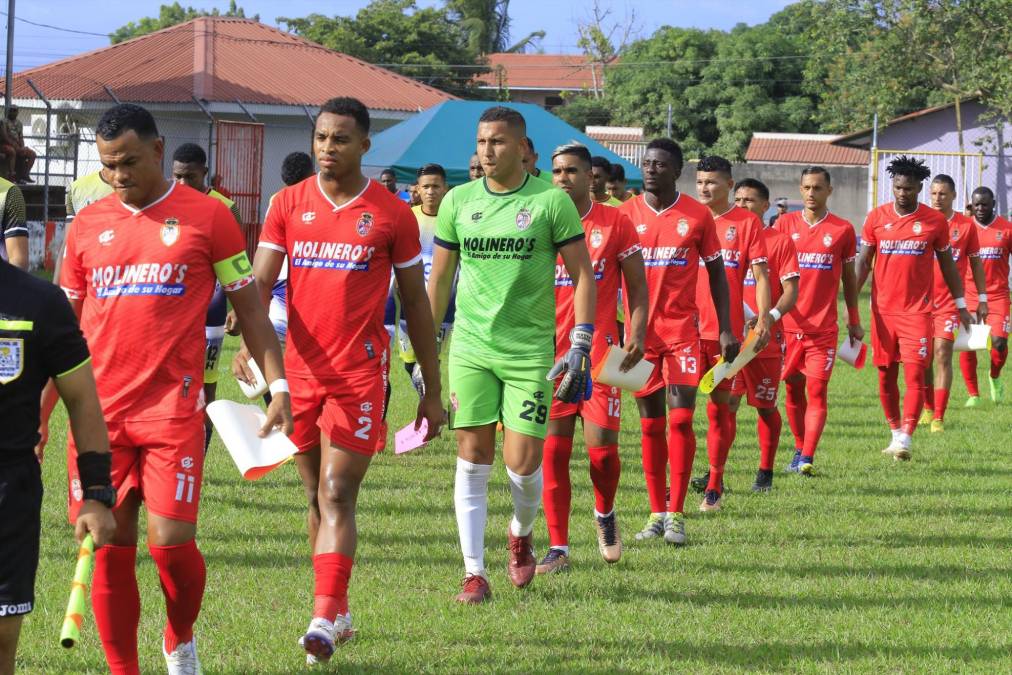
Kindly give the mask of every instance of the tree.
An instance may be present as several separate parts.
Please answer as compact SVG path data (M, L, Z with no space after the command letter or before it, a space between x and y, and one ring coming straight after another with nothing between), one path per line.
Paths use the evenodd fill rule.
M150 33L198 18L208 16L220 16L246 18L243 8L238 7L235 0L230 0L229 9L223 14L216 9L209 11L196 9L192 7L184 7L177 1L170 5L160 5L159 17L145 17L136 22L130 22L120 27L110 34L110 42L114 44ZM255 15L249 18L259 22L259 15Z
M276 20L293 33L337 51L389 69L454 94L465 95L472 91L471 81L482 69L474 65L476 56L468 47L468 34L452 21L447 12L438 8L419 8L414 0L375 0L352 17L312 14L304 18L280 17Z
M565 97L565 105L554 108L552 112L572 126L582 130L591 125L609 125L612 120L612 113L608 101L585 94Z
M612 8L602 8L599 0L594 0L588 20L578 24L579 39L578 46L582 49L590 64L593 84L591 92L595 98L600 98L604 89L604 75L605 67L615 61L628 44L631 36L637 31L635 10L630 10L621 22L614 22L609 26L608 21L612 13ZM622 33L616 46L616 38L620 29Z
M528 47L535 46L545 35L545 31L535 31L511 45L510 36L509 0L447 0L446 5L451 17L468 35L468 44L472 52L480 56L484 56L491 53L512 52L522 52Z

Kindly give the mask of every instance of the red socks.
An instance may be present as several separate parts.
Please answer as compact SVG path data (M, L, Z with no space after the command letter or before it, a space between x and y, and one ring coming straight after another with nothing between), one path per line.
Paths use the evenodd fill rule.
M614 501L620 476L620 459L617 444L605 446L587 448L590 462L590 474L595 494L595 510L602 515L610 514L614 508ZM547 505L549 500L545 499L546 519L548 510Z
M164 635L164 649L171 653L179 644L191 641L193 636L193 626L199 614L206 581L206 568L204 560L193 539L183 544L170 546L159 546L149 545L150 554L158 569L161 584L166 603L168 621Z
M119 546L107 544L95 552L94 572L91 595L94 616L110 672L114 675L139 675L137 644L137 633L140 615L140 600L135 571L137 546Z
M979 387L977 375L977 359L976 352L972 351L960 352L959 360L960 368L968 392L971 397L979 397Z
M807 378L808 407L805 418L805 425L806 431L803 444L800 446L802 450L802 457L813 458L825 427L828 411L828 380L822 380L814 378Z
M783 423L778 409L774 407L764 414L762 412L758 415L757 426L757 432L760 451L760 461L759 468L764 471L773 469Z
M805 422L807 403L805 390L806 384L804 379L800 381L794 380L785 380L785 409L789 425L794 436L796 449L802 449L806 433Z
M708 490L722 491L721 487L725 464L733 438L731 434L736 426L728 404L709 401L707 407L709 426L707 437L707 449L710 467Z
M926 391L924 376L925 367L923 363L916 362L903 364L904 377L906 388L903 401L903 432L910 436L914 434L923 407Z
M694 408L672 408L668 414L669 427L668 442L668 459L671 465L671 494L670 511L678 513L684 512L684 504L691 475L691 471L696 450L696 440L692 426ZM655 510L652 505L651 510L656 513L667 509Z
M878 367L879 377L879 392L881 404L891 430L899 428L901 423L899 405L898 372L899 363L893 363L888 366L882 366Z
M315 584L313 617L325 618L329 621L333 622L339 614L346 614L348 610L347 592L354 559L339 553L314 554L313 561Z
M667 510L665 502L666 478L669 449L665 437L666 420L662 417L657 418L641 418L642 442L642 457L645 480L652 513L662 513Z
M990 376L993 379L997 379L1000 375L1008 355L1008 349L1001 351L992 348L990 355L991 359Z
M573 438L554 435L549 435L545 440L543 454L543 501L546 523L548 527L550 546L568 546L568 529L571 504L571 487L569 464L572 454Z
M933 419L938 420L943 420L947 407L950 394L949 389L933 389Z

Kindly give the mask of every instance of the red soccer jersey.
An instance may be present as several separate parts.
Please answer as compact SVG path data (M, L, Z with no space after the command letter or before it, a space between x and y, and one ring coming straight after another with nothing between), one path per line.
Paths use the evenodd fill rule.
M796 249L800 274L798 299L794 309L783 318L785 331L793 333L814 334L838 331L837 299L844 263L853 261L856 256L856 236L853 224L829 212L813 225L804 220L803 211L793 211L780 216L773 227L791 239Z
M126 206L113 194L83 209L74 219L74 227L69 229L60 283L70 299L82 301L81 327L92 351L98 392L106 419L112 422L186 418L201 410L205 344L204 320L217 278L227 290L235 290L253 281L240 228L224 203L185 186L173 184L162 198L139 211Z
M359 195L337 207L323 192L315 175L276 194L265 219L259 246L285 253L289 259L288 292L288 329L285 359L286 371L299 377L320 380L337 377L343 372L385 367L389 338L383 326L383 316L392 269L412 266L422 261L418 224L409 206L371 179Z
M754 213L737 206L733 206L715 219L718 240L721 245L729 292L729 307L732 332L740 339L744 336L743 286L746 274L752 265L767 262L767 254L762 234L763 225ZM715 341L719 339L719 325L716 311L712 298L708 275L702 269L697 278L696 301L700 317L700 334L702 339Z
M698 339L698 314L695 299L696 279L699 273L699 260L710 261L721 255L714 220L708 209L690 196L680 192L673 204L658 213L646 203L644 195L626 201L617 209L630 218L639 237L644 260L649 298L649 315L645 348L653 352L664 352L667 345L680 341Z
M948 221L948 233L953 258L956 263L960 276L967 280L966 295L977 298L976 288L969 265L969 258L979 256L979 247L977 231L973 224L972 219L954 211L952 217ZM940 313L957 314L957 310L954 299L946 284L936 260L934 271L933 312Z
M617 315L614 309L618 300L618 291L622 283L621 262L640 250L640 243L630 219L616 208L600 203L594 203L582 220L595 278L597 293L594 340L592 348L592 362L598 362L609 345L618 343ZM556 332L556 352L560 355L568 351L570 345L569 334L575 323L573 300L575 294L572 280L560 256L557 261L555 278L557 327Z
M932 305L932 280L935 252L949 249L949 233L948 222L940 213L920 203L912 214L898 215L893 203L887 203L871 211L866 218L862 232L862 245L874 246L876 250L873 272L872 309L882 315L930 313Z
M783 292L782 282L800 276L796 250L790 238L770 227L764 227L761 233L768 256L767 263L771 289L771 309L775 307ZM758 307L756 299L756 282L749 266L744 283L744 302L749 306L753 313L757 312ZM781 354L781 345L775 340L771 340L763 352L763 356L777 356Z
M979 254L985 271L986 287L990 302L1009 302L1009 286L1008 279L1010 270L1009 257L1012 252L1012 223L997 215L989 225L983 226L974 220L979 246ZM968 300L973 299L973 307L976 307L976 289L968 272L969 283L966 293Z

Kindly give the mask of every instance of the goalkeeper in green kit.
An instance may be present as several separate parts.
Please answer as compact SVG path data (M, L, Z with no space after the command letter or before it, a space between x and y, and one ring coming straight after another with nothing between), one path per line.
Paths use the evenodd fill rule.
M435 319L442 321L459 263L455 333L449 353L450 423L459 445L455 485L455 508L466 574L458 601L475 605L492 598L484 563L484 534L487 516L487 487L495 450L496 423L501 420L505 429L503 452L515 511L508 530L509 554L507 573L515 587L527 586L536 572L531 534L542 495L542 450L547 427L554 378L562 377L554 396L569 403L589 399L592 385L590 356L596 288L580 216L568 194L526 172L521 164L527 146L525 121L521 114L511 108L493 107L482 113L477 130L477 154L486 176L452 189L440 204L433 249L433 266L427 289ZM575 287L574 305L576 324L571 335L572 348L554 367L555 291L556 258L560 255Z

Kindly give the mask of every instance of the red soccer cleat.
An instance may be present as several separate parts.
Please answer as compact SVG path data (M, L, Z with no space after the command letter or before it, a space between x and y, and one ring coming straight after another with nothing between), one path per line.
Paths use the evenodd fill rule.
M488 582L482 575L468 575L464 580L462 586L462 592L457 595L455 599L459 602L465 604L481 604L490 600L492 596Z
M512 534L511 527L508 527L508 545L510 556L507 566L507 573L512 583L519 589L529 584L535 575L537 562L534 557L532 544L533 532L524 537L517 537Z

